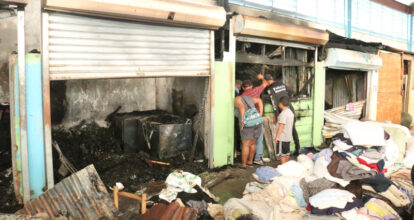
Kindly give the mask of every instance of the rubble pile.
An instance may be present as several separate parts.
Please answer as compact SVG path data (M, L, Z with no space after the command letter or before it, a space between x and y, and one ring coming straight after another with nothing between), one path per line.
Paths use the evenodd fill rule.
M69 129L65 129L61 127L53 129L53 138L59 145L62 152L71 163L79 170L93 163L104 183L108 188L112 186L117 182L122 182L126 190L132 192L142 189L142 187L152 180L159 181L164 181L171 172L176 169L181 169L196 174L203 172L207 169L207 161L193 163L186 161L189 156L188 151L176 157L162 160L171 164L168 166L154 163L151 168L147 161L149 159L160 160L144 152L136 153L124 153L119 140L114 137L114 131L112 127L107 128L98 126L95 122L83 123ZM57 152L54 152L54 164L56 183L67 176L59 175L58 170L61 165L58 156Z

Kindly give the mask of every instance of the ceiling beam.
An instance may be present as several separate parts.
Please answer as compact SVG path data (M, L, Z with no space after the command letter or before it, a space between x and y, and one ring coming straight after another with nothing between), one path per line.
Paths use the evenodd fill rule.
M412 8L412 7L401 3L394 0L372 0L370 1L376 2L383 5L399 11L400 11L404 13L411 14L413 13Z

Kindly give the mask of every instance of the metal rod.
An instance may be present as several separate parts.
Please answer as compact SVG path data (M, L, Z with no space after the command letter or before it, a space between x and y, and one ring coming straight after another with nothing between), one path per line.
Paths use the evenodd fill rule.
M42 79L43 101L43 121L45 153L46 173L46 180L47 188L49 189L53 188L54 184L53 162L52 147L51 124L51 119L50 96L50 89L49 66L49 22L49 18L48 13L43 13L42 18L42 54Z
M210 82L207 84L209 91L208 89L209 98L207 98L209 105L206 104L208 103L201 103L206 106L204 107L209 109L206 111L210 114L204 118L209 118L204 122L209 125L205 126L206 127L208 131L208 136L206 145L208 148L208 160L209 160L208 164L209 168L213 168L214 166L214 127L215 129L214 122L214 90L214 80L215 76L214 69L214 35L214 31L210 31L210 57L211 64L210 73L210 77L205 79L206 80Z
M23 201L27 203L30 199L30 187L29 178L28 153L27 136L26 103L26 96L25 73L25 15L24 11L19 10L17 13L17 27L18 49L18 61L19 83L19 106L20 117L21 151L22 168L23 188Z
M22 198L19 192L20 185L19 174L17 167L17 148L18 148L16 140L16 129L15 125L16 119L16 109L15 105L19 103L15 102L16 95L14 91L15 91L15 69L16 55L11 55L9 61L9 89L10 117L11 140L12 163L13 173L13 182L15 194L17 199L19 203L23 203Z

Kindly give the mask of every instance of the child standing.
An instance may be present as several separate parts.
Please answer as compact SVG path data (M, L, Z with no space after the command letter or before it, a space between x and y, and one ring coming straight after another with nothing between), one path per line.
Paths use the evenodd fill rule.
M290 102L289 97L285 96L280 99L278 105L282 111L278 116L276 128L276 153L280 158L282 164L287 162L290 158L290 143L293 139L292 135L292 131L294 124L294 116L293 112L289 108Z

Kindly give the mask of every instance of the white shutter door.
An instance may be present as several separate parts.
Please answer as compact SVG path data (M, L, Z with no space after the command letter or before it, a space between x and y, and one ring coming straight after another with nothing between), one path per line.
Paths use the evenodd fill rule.
M50 12L44 22L44 32L45 55L51 80L82 79L113 78L146 77L192 76L210 76L211 60L211 38L209 30L176 27L120 21Z

